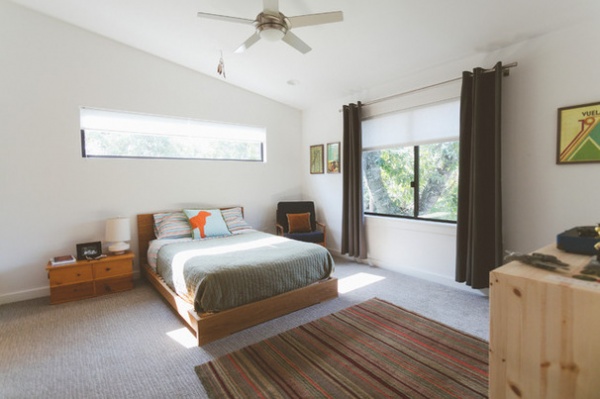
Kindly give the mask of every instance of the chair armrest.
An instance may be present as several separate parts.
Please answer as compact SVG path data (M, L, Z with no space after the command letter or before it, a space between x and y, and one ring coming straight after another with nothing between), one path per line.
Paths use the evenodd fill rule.
M284 232L284 229L282 225L277 223L275 224L276 230L276 234L280 236L283 236Z
M322 245L325 247L326 247L327 237L325 224L321 223L317 221L316 224L317 230L319 230L320 229L323 233L323 241Z
M326 233L326 228L325 224L321 223L317 221L316 224L317 229L322 231L325 235Z

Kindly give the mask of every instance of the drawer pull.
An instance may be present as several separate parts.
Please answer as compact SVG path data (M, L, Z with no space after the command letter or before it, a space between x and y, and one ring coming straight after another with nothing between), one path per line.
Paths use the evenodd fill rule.
M111 270L110 266L109 268L108 266L106 269L107 272Z

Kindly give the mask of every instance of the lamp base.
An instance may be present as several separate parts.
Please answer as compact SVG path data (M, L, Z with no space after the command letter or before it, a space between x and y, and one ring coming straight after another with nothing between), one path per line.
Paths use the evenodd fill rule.
M123 242L118 242L113 244L108 247L108 250L111 255L120 255L125 253L130 247L129 243Z

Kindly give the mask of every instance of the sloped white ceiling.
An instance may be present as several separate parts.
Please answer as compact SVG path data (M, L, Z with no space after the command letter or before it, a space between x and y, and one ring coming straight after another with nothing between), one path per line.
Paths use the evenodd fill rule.
M222 52L227 82L300 109L308 108L311 104L324 100L349 96L366 88L378 86L415 72L466 57L494 50L579 23L600 14L600 0L431 0L417 1L399 0L280 0L280 11L289 16L342 10L344 14L344 22L295 29L294 33L312 47L312 51L304 55L283 43L261 41L244 53L234 53L235 49L253 33L253 26L196 18L197 11L254 19L264 6L260 0L11 0L16 3L219 79L223 79L216 70Z

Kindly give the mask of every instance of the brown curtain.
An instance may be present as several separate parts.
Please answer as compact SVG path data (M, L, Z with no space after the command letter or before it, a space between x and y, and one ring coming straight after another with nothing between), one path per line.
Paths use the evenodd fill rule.
M362 141L361 118L361 102L343 106L343 155L342 159L343 183L343 197L342 234L341 253L360 259L366 259L366 242L364 228L362 187Z
M456 281L465 282L473 288L485 288L489 286L489 272L501 264L503 256L502 239L501 168L501 82L503 74L502 64L498 62L492 70L477 68L470 72L463 72L461 99L459 175L457 232Z

